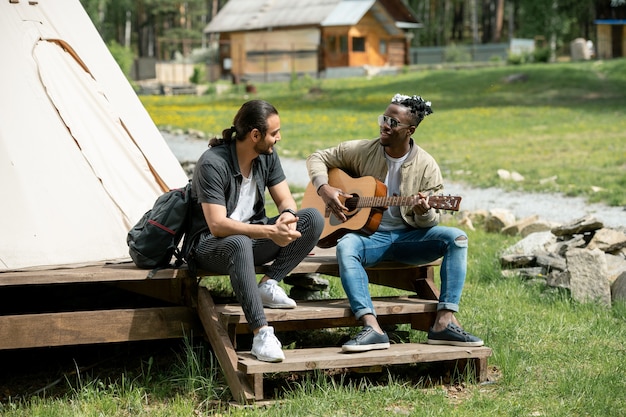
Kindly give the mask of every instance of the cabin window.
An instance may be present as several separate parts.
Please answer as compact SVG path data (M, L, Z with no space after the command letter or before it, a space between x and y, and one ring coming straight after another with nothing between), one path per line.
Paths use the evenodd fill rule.
M337 52L337 37L335 36L328 36L326 39L327 49L328 51L333 53Z
M348 51L348 40L347 36L344 35L340 37L340 52L343 53L347 53Z
M365 52L365 37L353 37L352 40L352 51L355 52Z
M381 55L385 55L387 54L388 46L387 41L383 39L381 39L379 45L379 52Z

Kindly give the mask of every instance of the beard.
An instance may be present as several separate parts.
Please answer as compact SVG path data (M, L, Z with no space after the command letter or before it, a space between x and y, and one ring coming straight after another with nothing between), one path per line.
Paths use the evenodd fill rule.
M264 142L257 143L255 146L255 151L260 155L271 155L273 152L273 144L268 143L264 141Z

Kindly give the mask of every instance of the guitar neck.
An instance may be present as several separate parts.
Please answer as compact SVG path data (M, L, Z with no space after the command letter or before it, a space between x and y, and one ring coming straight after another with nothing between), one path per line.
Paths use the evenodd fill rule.
M348 200L356 199L356 207L359 208L372 207L395 206L406 206L413 205L411 197L393 196L390 197L386 196L377 196L373 197L354 197Z
M392 196L379 196L367 197L356 196L346 199L344 204L351 210L359 208L379 207L400 206L409 206L414 204L412 197ZM446 196L434 195L428 197L428 203L431 208L453 211L458 211L461 199L459 196Z

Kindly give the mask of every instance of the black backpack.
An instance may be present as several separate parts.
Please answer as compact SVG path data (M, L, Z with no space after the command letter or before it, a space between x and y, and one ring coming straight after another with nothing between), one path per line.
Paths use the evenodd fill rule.
M155 202L152 209L148 210L134 227L128 232L127 241L129 248L129 254L137 267L148 269L169 267L172 257L176 256L175 267L181 266L184 261L183 257L178 247L186 229L190 210L191 192L191 180L185 187L171 190L160 196Z

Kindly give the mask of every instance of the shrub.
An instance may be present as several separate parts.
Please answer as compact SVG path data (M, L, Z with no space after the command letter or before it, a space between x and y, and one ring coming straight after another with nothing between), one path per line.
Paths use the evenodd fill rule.
M126 77L130 79L130 75L134 59L134 55L130 48L125 47L113 40L108 43L108 48L111 54L125 75Z

